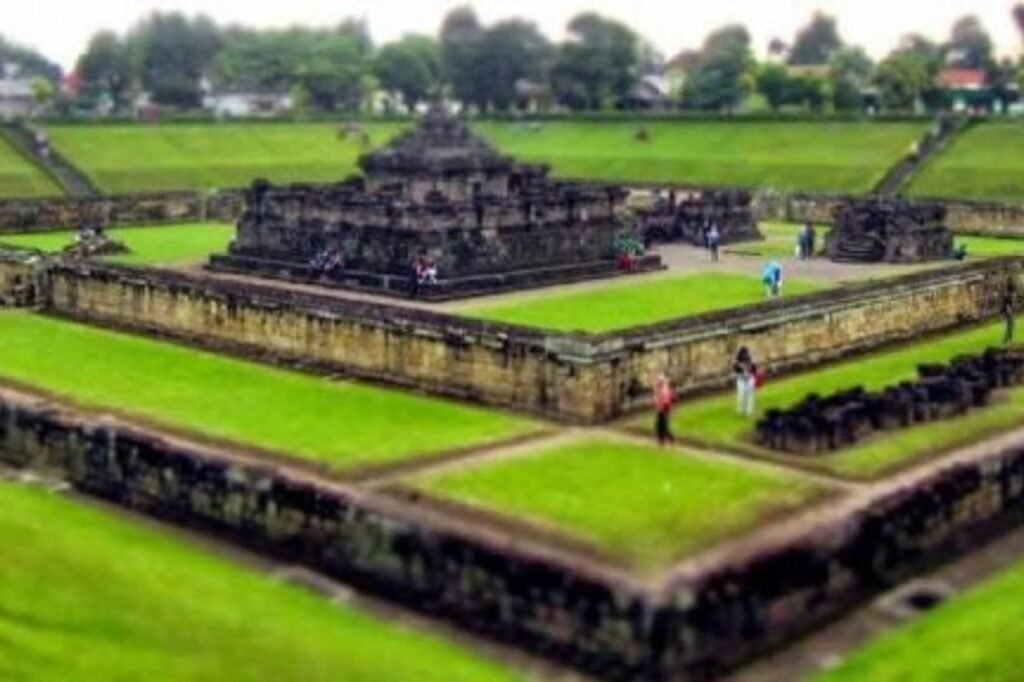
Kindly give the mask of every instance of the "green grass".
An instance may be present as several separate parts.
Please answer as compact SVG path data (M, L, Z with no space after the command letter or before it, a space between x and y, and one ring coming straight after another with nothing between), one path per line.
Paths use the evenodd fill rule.
M1002 121L976 125L956 139L947 150L932 160L914 180L909 190L910 195L918 197L950 197L987 200L1024 201L1024 121Z
M28 162L13 149L8 144L4 139L0 136L0 197L9 198L30 198L35 197L58 196L62 194L61 190L48 175L35 165Z
M730 274L703 273L689 276L667 276L628 282L617 282L576 291L520 295L506 301L467 308L459 312L468 316L493 321L539 327L563 331L606 332L764 301L764 291L759 277ZM799 295L823 289L826 285L797 281L786 281L784 288L786 295Z
M767 515L794 508L821 493L822 489L794 476L752 468L724 460L707 459L679 452L594 440L590 440L514 458L468 465L457 470L422 477L414 483L429 492L464 503L530 520L582 539L636 567L650 571L709 544L747 529Z
M1021 255L1024 251L1024 239L971 236L958 236L954 239L957 246L962 244L967 246L969 259L977 257L993 257L1011 255Z
M1022 679L1024 652L1019 643L1024 633L1024 622L1021 618L1021 606L1024 602L1024 563L950 601L911 624L883 635L855 653L837 668L816 678L820 682L858 682L864 680L875 682L956 682L960 681L1015 682Z
M34 386L91 407L116 409L180 429L291 454L325 464L337 470L349 470L363 465L388 463L429 454L516 437L539 429L538 424L511 416L401 392L323 379L142 338L59 321L20 311L0 312L0 376Z
M867 192L925 131L926 125L915 123L786 122L545 122L536 130L519 123L482 123L477 128L506 151L531 161L550 163L557 175L592 179L757 186L790 189ZM650 142L638 142L633 138L640 127L650 131Z
M1002 324L990 324L897 349L839 363L827 368L787 378L769 381L756 397L759 414L770 407L785 408L798 402L811 392L826 394L860 385L871 390L915 377L917 364L933 362L945 362L959 354L982 351L986 347L999 344L1002 339ZM990 407L971 411L962 417L880 434L864 442L830 455L800 458L805 462L851 477L871 477L939 450L969 444L985 436L1024 422L1024 387L1007 392ZM750 439L754 423L736 413L734 394L726 393L680 405L673 422L677 435L709 445L764 454Z
M202 263L213 253L224 252L235 233L234 225L220 224L183 223L175 225L162 226L117 228L108 230L109 237L123 241L133 253L109 257L110 261L138 265L181 265ZM0 235L0 246L34 249L46 252L58 252L75 241L75 231L60 231L55 232L7 235Z
M253 573L225 560L201 552L164 533L38 489L0 481L0 679L23 682L106 682L114 680L160 680L170 682L229 679L233 682L338 680L368 682L384 679L423 682L518 680L524 677L428 633L387 622L351 606L331 603L302 590Z
M208 124L77 126L54 126L46 129L55 148L106 192L119 193L181 189L203 189L247 186L258 176L280 183L293 182L337 182L357 171L355 163L360 153L367 151L353 135L343 140L337 134L341 123L260 123L256 124ZM395 124L363 124L374 145L382 144L400 128Z

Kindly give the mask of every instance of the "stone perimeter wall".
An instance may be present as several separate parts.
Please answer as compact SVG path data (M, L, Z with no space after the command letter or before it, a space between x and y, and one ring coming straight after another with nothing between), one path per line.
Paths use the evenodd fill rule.
M165 223L204 221L235 222L242 213L244 198L242 190L224 190L213 193L195 192L176 192L84 198L54 198L7 200L0 201L0 234L17 232L50 231L58 229L73 229L82 224L109 226L134 225L157 225Z
M730 381L732 357L745 344L773 372L805 366L997 315L1005 280L1019 269L1020 259L1004 258L920 273L891 280L735 309L608 335L577 335L493 324L424 311L318 296L194 275L103 265L51 264L47 271L43 305L51 311L72 318L176 337L195 344L282 361L318 367L567 420L592 423L606 421L648 404L651 377L666 370L683 393L726 385Z
M1024 513L1024 446L940 469L903 488L884 493L813 531L735 556L654 589L641 589L581 571L569 564L491 545L480 538L432 523L414 509L344 487L296 479L272 467L238 463L193 446L174 445L154 435L85 416L5 390L0 393L0 459L15 466L57 470L79 490L168 519L224 533L262 551L296 560L382 595L610 679L677 680L699 678L718 673L838 613L934 561L979 542L1021 520Z

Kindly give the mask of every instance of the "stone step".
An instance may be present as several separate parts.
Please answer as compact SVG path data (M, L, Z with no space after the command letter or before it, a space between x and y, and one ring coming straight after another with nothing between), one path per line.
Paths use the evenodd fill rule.
M0 128L0 134L15 151L30 163L40 168L61 187L68 196L77 197L101 197L101 193L88 177L60 155L51 145L46 156L37 153L35 136L29 128L20 122Z

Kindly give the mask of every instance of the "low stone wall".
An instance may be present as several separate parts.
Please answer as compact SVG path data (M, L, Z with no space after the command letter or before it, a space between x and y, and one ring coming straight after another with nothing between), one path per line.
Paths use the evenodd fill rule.
M568 420L602 422L648 404L650 378L666 371L683 393L725 385L730 380L732 360L739 346L748 345L760 363L775 371L802 367L997 315L1007 278L1018 271L1019 259L1003 258L715 313L607 335L577 335L489 323L418 310L287 291L268 285L244 284L206 276L97 265L55 264L48 269L47 308L65 316L177 337L192 343L330 369Z
M0 200L0 234L15 232L40 231L75 228L82 224L109 226L144 225L196 221L212 221L235 222L241 214L243 206L242 191L225 190L215 193L183 192L111 196L88 198L53 198L10 200Z
M5 251L0 250L0 307L9 306L22 306L31 305L35 303L42 286L41 278L45 270L39 258L29 254Z
M268 465L246 464L107 420L99 421L11 391L0 391L0 459L14 465L56 469L78 489L161 517L214 530L262 550L297 561L423 611L451 618L463 625L611 679L682 680L714 675L848 608L924 566L1019 522L1024 514L1024 446L949 465L844 508L813 526L715 559L646 587L504 543L498 544L422 509L341 485L303 479Z

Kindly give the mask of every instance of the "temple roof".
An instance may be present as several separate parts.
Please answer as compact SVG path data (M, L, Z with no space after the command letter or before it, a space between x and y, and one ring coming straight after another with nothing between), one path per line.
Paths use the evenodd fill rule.
M383 172L387 173L408 174L469 173L473 172L508 173L517 167L515 159L500 153L489 143L471 131L465 123L454 116L441 104L434 104L414 129L400 135L384 148L362 156L359 161L360 167L368 174Z

